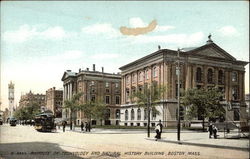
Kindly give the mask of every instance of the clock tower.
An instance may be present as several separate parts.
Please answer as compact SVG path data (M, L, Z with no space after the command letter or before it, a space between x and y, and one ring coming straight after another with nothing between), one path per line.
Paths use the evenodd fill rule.
M8 95L9 102L9 117L12 117L13 116L14 106L14 84L12 82L12 80L8 86L9 95L8 93L9 97Z

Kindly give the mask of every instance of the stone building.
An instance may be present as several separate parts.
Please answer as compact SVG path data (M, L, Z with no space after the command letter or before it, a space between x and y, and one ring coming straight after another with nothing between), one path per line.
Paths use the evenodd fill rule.
M45 106L45 95L43 94L35 94L30 91L31 92L24 94L26 95L21 95L21 97L19 101L19 107L23 107L27 106L30 103L37 103L38 105L42 107L43 106Z
M47 110L48 110L52 111L55 117L58 118L62 118L62 112L63 96L63 90L56 90L56 88L55 87L48 89L46 92L46 106Z
M115 74L105 73L103 67L101 72L95 70L95 64L93 65L93 69L91 72L89 69L83 70L79 69L79 72L71 72L71 70L67 70L64 74L62 78L64 88L64 92L63 101L71 99L74 94L81 92L84 93L80 100L82 103L86 103L88 101L100 101L107 105L107 111L108 109L107 115L108 119L102 122L98 120L92 119L92 125L101 125L99 124L108 125L119 125L120 115L121 93L121 74ZM86 120L82 111L79 111L72 115L76 120L76 125L78 125L82 122L85 122ZM63 118L69 120L70 116L70 110L66 109L63 109Z
M246 116L244 85L245 81L245 66L247 62L237 60L232 56L213 42L210 35L207 42L204 46L189 48L184 48L180 50L180 87L182 90L186 90L190 88L207 88L217 86L225 94L222 102L226 111L225 118L229 121L235 121L244 120ZM147 126L147 116L145 110L136 106L136 104L131 102L129 97L131 93L147 84L147 85L151 85L153 82L162 85L166 86L166 92L164 92L164 98L156 108L160 111L159 115L151 114L151 123L153 127L159 120L163 121L164 126L176 126L177 102L177 92L178 87L176 71L177 65L177 50L161 49L159 45L159 50L126 65L121 67L122 75L122 92L121 125L138 126ZM199 115L196 120L201 122L201 118Z

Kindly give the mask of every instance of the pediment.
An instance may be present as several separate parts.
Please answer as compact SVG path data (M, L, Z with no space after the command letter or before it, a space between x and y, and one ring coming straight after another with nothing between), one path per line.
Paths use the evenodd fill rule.
M192 50L194 51L189 52L194 55L198 55L210 57L216 58L220 58L226 60L235 61L236 59L224 50L215 44L213 43L214 44L206 45L205 45L197 49Z

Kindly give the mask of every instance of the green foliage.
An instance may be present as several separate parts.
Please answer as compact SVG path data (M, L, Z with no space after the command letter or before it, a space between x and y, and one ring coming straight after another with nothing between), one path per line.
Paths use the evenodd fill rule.
M220 100L222 96L222 94L219 90L218 88L214 87L215 88L205 89L197 89L197 88L186 90L188 91L184 92L184 96L181 99L181 101L182 105L186 107L187 113L187 118L190 120L198 116L198 111L204 119L207 118L215 118L224 114L225 112L224 108L223 107L220 103Z
M155 83L151 84L153 85L147 86L149 85L144 85L142 89L140 91L139 89L134 92L130 97L131 101L136 103L139 107L147 108L149 106L151 110L157 114L159 114L159 111L154 107L163 99L163 95L165 91L166 93L166 87L162 86L163 85L158 85ZM150 105L147 104L151 103L150 104Z
M14 117L18 119L19 120L29 120L34 119L35 115L40 113L41 109L40 111L40 106L36 103L33 102L29 103L24 107L17 109L14 113Z

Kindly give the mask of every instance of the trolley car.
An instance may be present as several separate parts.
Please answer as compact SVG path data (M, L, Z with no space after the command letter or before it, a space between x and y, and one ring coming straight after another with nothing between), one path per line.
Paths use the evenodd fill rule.
M42 132L51 132L56 129L56 127L54 121L54 115L51 113L42 113L35 116L35 125L34 127L37 131Z

